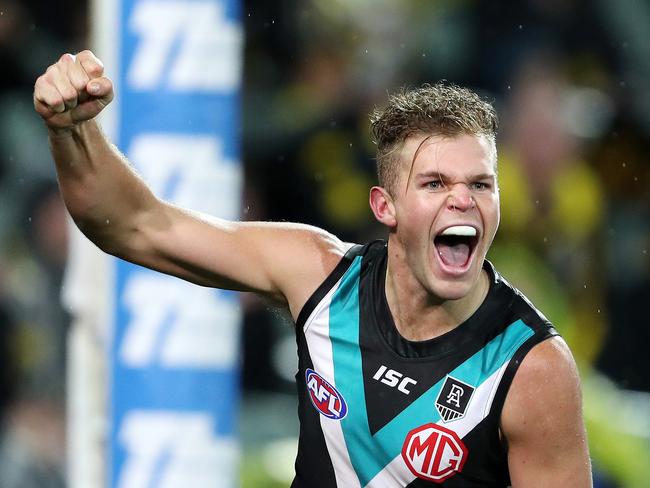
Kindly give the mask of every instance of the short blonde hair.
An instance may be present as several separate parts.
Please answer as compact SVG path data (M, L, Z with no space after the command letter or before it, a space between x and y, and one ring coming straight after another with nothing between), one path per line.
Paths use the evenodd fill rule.
M426 84L419 88L411 90L404 89L389 97L388 103L384 108L374 110L370 117L373 133L377 147L377 172L379 184L392 193L399 173L397 161L394 155L398 154L403 142L410 136L416 134L455 136L464 134L477 135L484 135L494 142L498 127L498 117L492 104L482 99L474 91L452 84L438 83L434 85Z

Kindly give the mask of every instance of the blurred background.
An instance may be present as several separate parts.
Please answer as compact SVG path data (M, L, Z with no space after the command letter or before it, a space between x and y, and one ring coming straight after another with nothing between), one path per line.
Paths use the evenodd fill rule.
M650 5L645 0L530 0L481 2L477 0L306 0L244 1L245 59L241 130L245 184L242 212L245 219L298 221L318 225L349 241L363 242L385 235L366 205L368 190L375 180L373 147L367 114L394 89L444 79L473 88L494 103L502 119L498 141L502 212L501 228L488 258L550 318L571 345L583 375L586 417L597 487L650 487L650 321L646 310L650 295ZM66 215L58 193L44 128L32 108L33 81L64 52L77 52L89 46L88 0L0 0L0 343L0 488L65 487L65 403L66 333L71 318L59 302L67 252ZM287 314L252 296L243 294L244 324L242 332L243 390L240 426L246 469L242 471L242 485L253 487L289 486L298 434L294 377L297 366L294 335Z

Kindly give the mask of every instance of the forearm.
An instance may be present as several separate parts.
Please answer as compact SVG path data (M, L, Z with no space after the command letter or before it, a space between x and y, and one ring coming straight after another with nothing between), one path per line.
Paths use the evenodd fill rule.
M93 119L79 124L72 129L61 131L50 131L50 146L55 162L62 195L67 208L73 219L82 232L101 248L114 254L123 254L127 246L132 245L142 221L158 201L120 153L106 138L97 124Z
M137 175L117 149L106 139L94 119L113 99L114 93L112 81L105 76L102 63L88 50L75 55L65 54L36 80L34 92L34 106L50 131L50 146L55 161L62 195L69 212L80 229L102 250L134 263L202 285L239 290L255 291L288 303L296 315L308 297L338 263L347 248L339 241L317 229L286 224L234 223L184 210L157 198Z

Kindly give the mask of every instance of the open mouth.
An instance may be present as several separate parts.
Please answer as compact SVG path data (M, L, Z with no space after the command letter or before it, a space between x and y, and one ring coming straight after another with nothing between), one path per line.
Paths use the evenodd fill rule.
M434 244L438 255L441 261L447 268L457 270L463 270L468 267L479 240L477 230L471 226L460 225L450 227L444 230L434 238Z

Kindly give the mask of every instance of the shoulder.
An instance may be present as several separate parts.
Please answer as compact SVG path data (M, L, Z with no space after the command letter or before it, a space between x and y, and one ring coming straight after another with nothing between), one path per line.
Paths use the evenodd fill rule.
M277 244L282 246L284 251L289 250L292 257L300 261L315 262L325 273L329 273L345 254L355 244L345 242L329 232L325 230L311 225L294 223L280 223L268 222L261 225L283 234L284 238Z
M523 417L535 412L543 413L545 408L544 401L555 401L559 398L556 394L561 393L561 398L568 399L569 396L576 404L580 404L580 383L577 368L571 352L562 338L558 336L554 336L535 345L524 357L516 373L506 399L503 413L515 418ZM527 407L526 411L517 407Z
M329 276L349 250L354 244L345 242L332 234L320 228L304 224L290 223L273 223L255 223L267 238L267 245L268 251L273 257L270 261L269 266L280 290L290 309L292 315L295 319L305 303L318 286Z
M513 486L537 486L537 482L559 483L554 486L568 486L569 481L574 486L589 486L590 473L585 431L582 415L582 402L579 376L575 362L567 345L559 336L554 336L534 346L524 358L517 371L507 395L501 417L501 427L508 446L508 460Z

